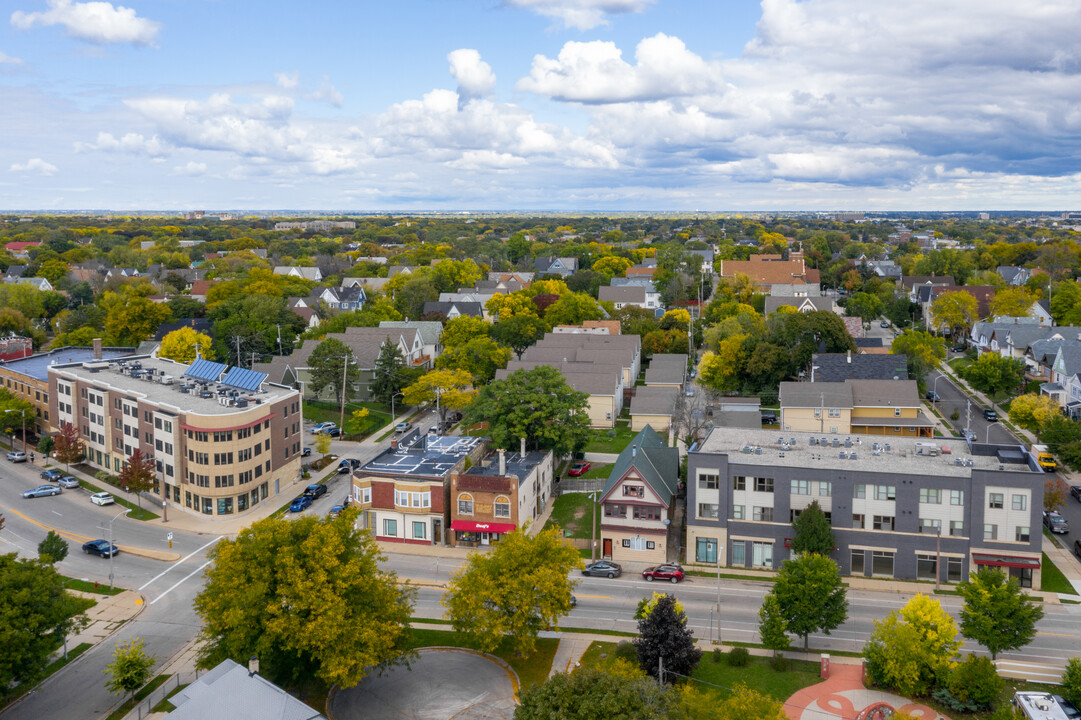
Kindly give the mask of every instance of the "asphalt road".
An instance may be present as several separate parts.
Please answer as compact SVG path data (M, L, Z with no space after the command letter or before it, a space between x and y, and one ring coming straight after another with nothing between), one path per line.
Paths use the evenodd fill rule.
M1015 436L1000 422L986 420L983 415L984 407L973 400L970 409L968 396L956 385L950 377L938 371L934 371L927 376L926 387L938 393L940 400L934 403L928 402L936 407L948 425L954 429L959 438L963 431L967 426L974 434L977 442L1025 444ZM958 420L952 420L951 415L956 411L959 415Z

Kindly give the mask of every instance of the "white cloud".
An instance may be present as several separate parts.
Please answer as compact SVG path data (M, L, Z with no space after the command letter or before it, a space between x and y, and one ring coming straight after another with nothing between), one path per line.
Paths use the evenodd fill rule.
M567 27L571 27L581 30L587 30L607 23L607 15L643 12L654 0L505 0L510 5L530 10L544 16L559 20Z
M119 138L107 132L99 132L95 143L75 142L74 146L75 152L104 151L117 151L134 154L148 155L156 158L167 154L169 148L156 136L146 138L142 134L130 132Z
M24 163L13 163L10 167L10 172L30 172L39 174L45 176L51 176L57 172L58 168L54 165L45 161L40 158L33 158Z
M612 41L566 42L555 61L540 54L534 57L530 76L519 81L517 89L549 96L559 100L589 103L607 103L646 100L710 93L723 94L724 86L719 63L706 61L686 48L685 44L678 38L659 33L638 43L635 53L637 64L633 66L622 59L622 53Z
M300 75L298 71L294 71L292 72L280 72L274 74L276 84L280 87L287 90L296 89L299 85L300 79Z
M190 161L184 165L174 167L171 174L178 175L195 177L203 175L207 172L208 166L201 162Z
M495 86L496 78L490 65L481 59L480 53L474 49L462 48L448 53L447 59L450 64L450 73L458 84L458 93L461 98L468 99L483 97L489 94Z
M310 100L325 102L335 107L342 107L344 100L342 93L337 90L330 81L328 77L324 75L320 87L315 91L304 96Z
M21 29L28 29L38 25L46 26L63 25L70 36L98 44L127 43L138 45L147 45L153 42L160 28L160 23L137 16L135 10L103 1L77 2L70 0L48 0L49 9L42 12L32 12L14 11L11 16L11 23Z
M20 66L23 65L23 61L20 58L7 55L5 52L0 51L0 65L16 65Z

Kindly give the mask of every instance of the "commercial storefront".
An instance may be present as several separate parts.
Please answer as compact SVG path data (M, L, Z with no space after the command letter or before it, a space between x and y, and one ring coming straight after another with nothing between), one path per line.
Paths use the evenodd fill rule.
M454 520L451 524L455 539L455 545L474 547L479 546L486 546L498 543L504 534L513 531L516 526L512 523L481 522L458 520Z

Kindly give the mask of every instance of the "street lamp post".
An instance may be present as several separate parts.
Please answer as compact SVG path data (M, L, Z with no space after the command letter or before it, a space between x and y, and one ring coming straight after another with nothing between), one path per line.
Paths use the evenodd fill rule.
M115 554L115 548L113 542L113 524L115 520L132 511L128 508L115 516L109 523L109 559L110 563L109 576L110 590L114 590L114 578L113 561Z
M395 412L395 398L400 395L404 397L404 393L399 391L392 395L392 421L396 418Z
M721 579L722 555L720 542L718 538L718 543L716 555L717 559L717 604L716 608L717 612L717 645L722 645L721 624Z
M596 515L597 493L593 492L589 495L592 502L591 541L591 562L596 562L597 541L596 540Z
M8 409L4 411L5 413L18 412L21 414L22 437L23 451L25 453L27 448L26 439L25 413L25 409Z
M940 374L935 378L933 385L933 391L935 399L933 402L937 403L938 399L937 388L937 382L942 379L943 375L940 370Z

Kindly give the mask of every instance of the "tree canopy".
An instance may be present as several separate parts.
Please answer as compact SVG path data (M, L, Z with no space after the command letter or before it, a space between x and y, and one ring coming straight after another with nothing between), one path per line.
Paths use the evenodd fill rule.
M309 359L310 374L309 389L314 393L318 394L328 387L333 387L343 405L346 399L348 387L359 379L359 369L352 352L344 342L335 338L327 338L318 344L312 352Z
M837 564L828 557L815 554L807 554L784 562L777 574L776 580L770 594L775 596L786 623L788 631L804 639L804 648L808 648L808 637L811 632L822 631L828 634L843 623L847 616L848 605L845 587L841 581Z
M691 676L701 657L701 650L696 647L692 629L687 628L687 616L677 605L674 596L665 594L655 602L647 614L638 621L639 634L634 640L639 666L649 675L669 683L679 682L681 676ZM676 673L659 678L661 657L664 663L664 670Z
M464 370L443 370L437 369L429 372L422 376L414 383L403 390L404 401L412 406L427 403L435 404L438 409L440 423L445 422L447 413L451 408L461 410L467 408L473 400L476 393L472 388L472 375Z
M829 557L836 546L830 524L816 499L796 517L793 523L794 536L790 547L795 554L812 553Z
M1019 584L1000 569L982 565L968 580L959 584L957 590L966 601L960 616L960 630L964 636L981 644L991 653L992 660L996 659L999 653L1024 647L1034 639L1036 634L1036 624L1044 615L1044 609L1033 602L1029 596L1021 591Z
M892 611L884 620L874 620L874 629L864 649L869 678L878 683L896 688L903 695L908 697L926 695L931 689L944 680L951 666L951 661L961 646L956 625L952 617L943 609L938 601L918 593L900 609Z
M212 340L208 335L199 332L189 326L184 326L165 335L161 342L158 352L159 357L173 360L177 362L189 364L194 361L198 350L204 359L214 360L214 350L212 346Z

